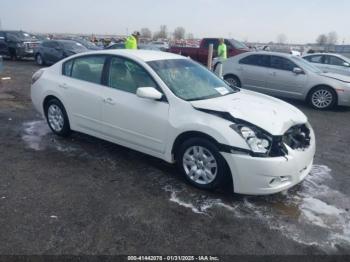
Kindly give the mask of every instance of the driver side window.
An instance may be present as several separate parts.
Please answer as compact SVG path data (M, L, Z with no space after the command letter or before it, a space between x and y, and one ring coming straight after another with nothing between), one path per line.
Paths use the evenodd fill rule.
M112 57L110 63L108 77L108 86L119 90L136 94L136 90L140 87L152 87L157 88L157 85L151 77L146 70L136 63L126 59L118 57Z

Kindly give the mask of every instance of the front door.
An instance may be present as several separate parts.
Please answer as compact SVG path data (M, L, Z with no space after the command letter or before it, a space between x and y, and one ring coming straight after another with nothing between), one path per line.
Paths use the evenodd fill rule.
M305 84L307 80L307 76L305 73L299 74L294 73L293 70L294 68L299 67L292 61L284 57L276 56L271 56L270 61L270 68L267 75L267 86L271 95L282 96L298 98L304 93Z
M158 85L143 67L135 62L124 58L114 56L110 58L107 80L108 87L104 92L104 100L102 114L105 133L111 138L124 145L146 151L150 151L154 153L163 153L165 150L165 143L168 126L169 103L165 100L159 101L141 98L136 95L137 88L142 87L151 87L158 88Z

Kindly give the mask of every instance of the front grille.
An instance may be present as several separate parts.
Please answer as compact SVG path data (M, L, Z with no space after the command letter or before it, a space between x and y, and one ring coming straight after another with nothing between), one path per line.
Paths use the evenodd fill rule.
M304 124L302 125L297 125L290 128L283 136L283 142L291 148L294 149L305 149L309 147L310 145L310 129Z

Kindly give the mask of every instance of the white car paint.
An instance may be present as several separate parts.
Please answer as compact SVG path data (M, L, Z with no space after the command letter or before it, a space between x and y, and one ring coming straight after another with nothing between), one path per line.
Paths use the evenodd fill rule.
M81 54L70 57L48 68L41 69L42 75L31 85L31 98L36 109L45 117L44 108L44 101L46 97L53 96L60 100L66 109L70 124L72 130L88 134L145 153L172 163L174 162L174 154L172 150L177 137L186 132L199 132L208 136L215 140L218 145L224 145L231 150L220 150L230 169L235 193L260 195L276 193L289 188L303 180L310 170L312 165L315 152L315 138L314 133L305 115L296 108L280 100L254 92L242 90L239 92L216 98L192 101L187 101L180 98L172 92L161 78L146 62L152 61L178 59L189 59L178 55L162 52L142 50L105 50L103 51L89 52L89 55L100 54L123 57L136 62L144 68L155 80L166 98L166 102L143 98L131 93L125 92L108 87L83 81L62 75L62 66L66 61L85 55ZM285 156L270 156L260 157L253 154L245 139L231 127L238 120L244 121L276 137L283 136L287 130L296 125L305 124L310 131L310 145L302 149L293 149L286 145L288 152ZM229 119L217 115L221 113L229 113ZM150 90L139 90L139 94Z

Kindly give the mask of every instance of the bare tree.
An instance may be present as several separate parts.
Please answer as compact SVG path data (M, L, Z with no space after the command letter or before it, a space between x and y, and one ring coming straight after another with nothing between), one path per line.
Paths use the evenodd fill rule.
M148 28L143 28L140 30L141 36L141 37L146 38L150 38L152 37L152 33L150 29Z
M328 40L328 39L327 35L323 34L322 34L318 36L316 40L316 42L317 44L322 46L327 44Z
M182 27L178 27L176 28L175 29L173 35L175 40L177 40L184 39L185 37L185 29Z
M193 33L187 33L186 38L189 39L194 39L194 37Z
M280 44L285 44L287 41L287 36L284 34L279 34L277 37L277 43Z
M168 30L166 25L161 25L160 27L160 31L159 31L155 33L154 32L153 39L157 40L155 39L164 39L168 38Z
M334 31L330 32L328 34L327 44L331 45L335 45L338 41L338 34Z

